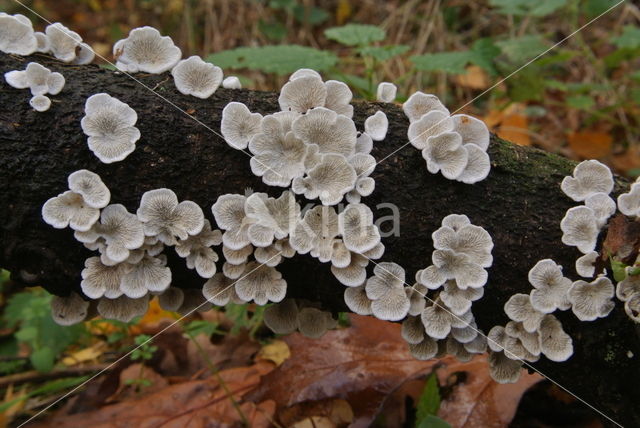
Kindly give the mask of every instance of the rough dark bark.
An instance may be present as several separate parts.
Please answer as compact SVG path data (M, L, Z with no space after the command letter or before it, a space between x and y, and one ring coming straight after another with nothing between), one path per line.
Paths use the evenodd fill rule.
M49 198L66 190L68 174L83 167L99 174L111 190L112 200L135 212L143 192L164 186L173 189L181 200L195 200L213 223L210 206L223 193L242 193L247 186L277 196L282 189L269 188L250 172L248 155L229 148L220 137L192 119L196 118L218 133L222 108L231 100L245 102L253 112L270 113L278 110L277 94L243 90L218 90L208 101L178 94L169 75L136 75L137 82L125 75L93 66L64 65L42 54L26 58L0 54L0 72L24 68L29 61L36 61L65 75L67 83L62 93L53 97L51 110L39 114L29 107L30 92L2 85L0 95L0 266L10 270L17 281L41 285L57 295L78 289L83 260L92 254L73 239L71 230L55 230L41 220L40 207ZM484 331L507 321L501 306L513 293L530 291L526 273L541 258L552 258L565 267L565 273L575 277L574 264L579 252L561 244L559 222L572 203L558 188L562 177L571 173L574 162L539 150L517 146L493 137L489 152L493 165L488 180L472 185L453 182L427 172L421 155L409 144L377 166L372 176L376 181L376 192L365 201L373 208L382 203L394 203L400 210L401 234L383 240L387 250L382 260L399 262L406 270L409 281L417 270L430 264L431 235L445 215L453 213L467 214L473 223L488 229L494 240L494 264L489 271L490 279L484 298L473 305L478 324ZM640 384L640 342L637 330L619 305L608 318L581 324L570 312L558 314L565 328L574 339L575 354L568 362L559 364L543 360L533 366L621 424L640 427L640 408L636 389ZM125 161L104 165L88 150L80 125L85 99L96 92L106 92L131 105L138 113L138 127L143 135L136 149ZM315 300L333 311L345 310L342 296L344 288L332 276L328 266L306 256L298 256L280 266L289 287L288 296ZM361 130L365 117L380 109L386 113L391 124L386 140L374 145L373 155L380 160L406 143L407 119L397 105L356 102L354 120ZM170 250L168 255L176 284L182 287L200 287L204 281ZM373 209L376 216L390 215L389 209ZM620 181L616 192L627 186Z

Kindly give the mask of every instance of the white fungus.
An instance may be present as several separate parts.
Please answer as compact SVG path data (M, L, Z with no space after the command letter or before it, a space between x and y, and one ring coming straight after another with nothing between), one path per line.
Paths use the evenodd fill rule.
M222 237L224 245L232 250L239 250L250 244L250 240L248 234L248 229L252 222L246 217L245 208L246 197L238 194L226 194L218 197L217 201L212 207L212 212L218 226L225 231Z
M502 352L489 352L488 360L489 364L489 372L492 379L501 384L508 383L514 383L519 380L522 364L519 360L514 360L509 358Z
M377 111L374 115L367 117L364 124L365 132L368 135L375 141L382 141L386 136L389 124L387 117L385 113L381 111Z
M233 279L227 277L221 273L217 273L204 283L202 291L203 296L211 303L218 306L224 306L230 303L243 303L244 301L238 297L234 286L235 282Z
M624 306L625 312L631 320L637 323L640 323L640 294L634 294L630 299L626 301Z
M51 300L51 314L53 319L57 324L65 326L76 324L84 320L88 314L89 302L84 300L76 292L72 292L68 297L53 296Z
M47 96L43 95L36 95L31 98L29 102L30 106L35 110L39 112L43 112L48 110L51 105L51 100Z
M357 177L354 189L348 192L346 196L348 202L353 203L359 203L362 197L366 197L373 193L375 186L375 180L369 176L373 171L377 164L375 158L368 154L357 152L347 160L353 167L356 173Z
M376 101L390 103L394 101L396 97L397 91L397 87L395 84L388 82L380 82L377 88L376 95Z
M305 307L300 310L297 317L298 329L300 333L307 337L317 339L324 335L329 329L334 328L337 324L336 320L334 320L330 312L311 307Z
M38 52L45 53L49 52L51 48L51 45L49 40L45 33L41 32L35 32L34 34L36 38L37 42L37 47L36 51Z
M214 65L214 64L203 61L199 56L192 56L187 59L179 61L171 70L177 90L186 95L191 95L203 99L209 98L219 87L223 78L223 72L221 68Z
M408 131L409 142L415 147L420 150L426 149L429 138L443 133L452 132L454 126L453 121L448 115L448 113L440 110L435 110L425 114L418 119L411 122ZM462 137L460 137L460 144L462 144Z
M68 226L77 231L88 231L98 219L100 215L99 209L89 206L85 201L81 195L71 191L67 191L46 201L42 208L42 216L45 222L56 228L61 229Z
M166 245L175 245L178 239L187 239L189 235L197 235L204 226L204 216L200 207L192 201L183 201L179 203L175 193L166 187L145 192L142 197L137 213L138 218L144 223L144 231L146 236L155 236Z
M592 278L595 274L595 263L599 257L599 253L595 251L592 251L585 254L577 259L575 265L576 272L582 277L587 278Z
M339 214L338 219L339 231L343 237L344 245L351 251L358 253L363 253L374 248L380 241L380 234L378 228L373 222L373 214L371 210L367 205L361 204L348 204L346 208Z
M36 51L37 47L37 40L30 20L21 14L9 15L5 13L0 13L0 51L11 54L23 55L24 56L29 55Z
M85 104L85 115L81 121L82 130L88 137L88 147L102 163L111 163L123 160L136 149L135 143L140 137L140 131L135 126L137 119L137 113L125 103L105 93L99 93L88 98Z
M470 224L470 223L455 225L458 215L452 214L445 217L442 221L442 226L432 234L434 248L438 250L450 250L454 252L467 255L474 262L486 268L492 265L493 259L491 252L493 248L493 242L491 237L487 231L482 227ZM447 225L452 224L455 228Z
M365 133L361 133L357 136L355 148L355 153L360 153L369 154L373 147L373 142L372 137Z
M266 247L272 244L274 240L278 240L287 237L294 226L300 214L300 206L297 204L293 193L287 190L283 192L279 198L272 198L263 193L255 193L246 198L244 207L246 215L250 222L247 232L249 239L254 246L259 247Z
M471 288L480 288L486 284L488 277L487 271L480 264L473 261L468 255L448 250L435 250L432 254L432 259L433 265L419 272L416 276L416 280L430 289L437 289L448 280L455 280L458 287L462 289Z
M401 335L404 340L410 344L418 344L423 341L425 336L424 327L421 320L420 316L412 316L410 315L402 322Z
M197 234L193 235L189 235L186 239L178 241L175 245L175 252L181 257L188 257L192 252L197 250L202 247L210 247L216 245L220 245L222 242L222 233L218 230L213 230L209 221L205 218L202 230Z
M162 255L155 257L144 255L143 258L121 277L120 288L126 296L135 299L146 295L149 291L154 292L162 292L168 288L171 282L172 276L170 268L166 266L166 257Z
M262 115L258 113L251 113L245 104L237 102L231 102L223 108L221 124L221 132L227 143L233 148L240 150L246 149L251 139L261 131Z
M598 229L604 226L609 218L616 212L616 204L614 200L605 193L596 193L586 198L584 202L586 207L591 208L594 212Z
M617 200L618 209L624 214L628 216L640 217L640 179L638 179L631 187L630 191L627 193L620 194Z
M237 279L241 277L244 273L246 271L247 263L241 263L236 265L228 262L224 262L223 265L223 272L224 276L230 279Z
M232 249L225 245L222 246L224 256L227 262L236 265L242 264L247 262L249 256L253 253L254 249L252 245L249 244L236 250Z
M129 322L135 317L144 315L148 309L149 295L144 296L136 299L132 299L126 296L121 296L115 299L101 298L98 303L97 308L99 314L106 319L114 319L123 322Z
M127 264L106 265L97 257L91 257L85 260L84 268L81 273L82 280L80 284L82 290L85 295L92 299L97 299L103 297L110 299L115 299L123 294L120 288L120 282L122 277L131 267Z
M242 85L238 77L234 76L227 76L222 82L222 84L223 88L228 89L241 89Z
M64 62L82 64L88 64L94 59L94 51L86 45L82 43L82 39L80 35L60 23L54 23L46 27L45 33L49 43L49 50L57 58Z
M278 101L282 111L292 111L300 113L305 113L310 109L317 107L323 107L327 97L327 89L321 78L311 75L298 77L286 83L281 89Z
M605 165L596 160L586 160L577 165L573 172L573 176L568 176L564 178L561 184L562 191L573 200L579 202L583 201L595 193L603 193L608 194L613 190L614 182L612 174L609 168Z
M640 275L631 275L628 271L627 274L623 280L618 282L616 289L616 295L618 299L624 302L629 300L635 295L640 295Z
M180 59L182 54L180 48L174 45L173 40L168 36L162 36L158 30L148 26L132 29L127 38L117 41L113 47L113 53L116 60L116 66L119 70L132 73L143 72L154 74L159 74L171 69L177 64Z
M290 241L291 246L300 254L304 254L311 252L313 256L319 258L321 262L326 262L330 261L334 247L334 240L339 234L339 223L338 216L333 207L328 207L319 205L307 211L302 219L297 222L291 234Z
M529 332L533 332L539 329L541 320L544 318L545 314L535 309L532 305L530 299L530 295L519 293L511 296L504 306L504 311L511 320L521 322L525 330Z
M247 265L245 274L237 282L235 286L236 292L240 298L246 301L253 301L259 305L265 305L268 301L277 302L281 301L285 297L287 286L286 281L282 278L282 274L272 267L261 265L255 262L250 262Z
M458 114L451 116L453 124L453 130L461 135L463 144L474 144L484 152L489 148L490 134L486 124L481 120L465 114Z
M344 299L347 306L351 311L359 315L372 315L371 300L367 297L365 287L366 286L362 285L357 287L347 287L344 292Z
M8 84L15 88L22 89L29 88L33 96L49 94L56 95L63 89L65 82L64 76L60 73L56 72L52 72L47 68L36 62L30 62L24 70L16 70L5 73L4 77Z
M424 115L434 110L442 111L448 115L449 113L448 109L441 103L437 96L430 94L426 94L419 91L411 95L407 101L403 105L403 110L404 112L411 122L418 120Z
M165 291L158 295L158 302L161 308L167 311L174 312L178 310L182 305L184 301L184 293L181 288L175 287L168 287Z
M429 138L425 147L422 151L422 155L426 162L428 171L433 174L441 172L444 177L451 180L457 179L464 171L468 161L468 153L466 149L462 144L462 140L459 133L451 132L446 132Z
M110 202L110 192L106 185L102 181L99 175L85 169L74 172L68 176L68 185L70 190L82 196L86 204L94 208L103 208Z
M457 285L455 281L450 280L445 282L444 289L440 292L439 296L442 301L450 310L454 315L461 315L470 310L473 301L479 300L484 294L484 288L474 288L460 289Z
M559 362L566 361L573 353L572 339L562 328L560 321L552 315L548 314L542 318L539 328L540 348L541 353L552 361Z
M321 75L316 71L312 69L306 68L301 68L296 71L290 75L289 80L290 81L296 80L296 79L304 77L316 77L321 79Z
M438 353L438 342L426 335L421 342L417 344L409 344L409 349L413 357L419 360L429 360L435 357Z
M550 259L545 259L537 262L535 266L528 272L528 279L530 283L534 288L530 293L530 303L536 310L546 313L553 313L556 309L565 310L572 306L567 297L567 293L572 284L571 280L563 276L562 271L562 267Z
M467 163L463 171L455 180L468 184L472 184L484 180L490 172L491 166L489 155L479 147L477 145L469 143L463 145L468 154Z
M405 275L404 269L395 263L384 262L376 265L374 269L374 276L368 279L365 286L366 295L372 301L371 306L372 314L378 318L383 320L396 321L405 317L408 313L410 306L410 302L404 289Z
M288 334L296 331L298 324L298 308L294 299L285 299L281 302L267 307L264 312L264 324L276 334Z
M345 157L339 154L325 154L317 165L307 172L307 176L303 178L298 177L293 180L292 190L297 194L303 194L308 199L314 199L319 198L323 205L334 205L340 202L346 193L350 191L354 188L357 176L354 169Z
M420 315L426 306L426 302L425 297L427 292L428 292L427 288L420 284L415 284L411 287L405 287L406 294L409 299L410 303L409 311L409 315L415 316Z
M599 277L589 283L582 280L575 281L568 291L568 300L570 301L572 310L576 317L582 321L592 321L596 319L605 317L613 310L615 303L611 300L614 295L614 287L610 279L606 277Z
M561 221L560 225L563 232L562 241L565 245L572 246L576 246L581 253L585 254L594 251L597 241L599 230L595 214L592 209L585 206L578 206L570 208L566 213L565 216Z
M329 80L324 83L327 90L326 100L324 106L325 107L349 118L352 118L353 114L353 107L350 103L352 99L353 95L348 86L342 82L334 80Z
M314 144L318 146L320 153L334 153L343 155L347 157L351 156L355 151L357 133L354 122L347 117L324 107L317 107L300 116L293 121L292 128L295 135L307 144ZM302 79L296 79L295 83Z
M331 266L331 272L339 282L348 287L356 287L365 283L366 279L366 269L365 269L369 262L367 258L361 255L353 253L355 254L351 254L351 260L348 266L344 268L338 268L334 266Z

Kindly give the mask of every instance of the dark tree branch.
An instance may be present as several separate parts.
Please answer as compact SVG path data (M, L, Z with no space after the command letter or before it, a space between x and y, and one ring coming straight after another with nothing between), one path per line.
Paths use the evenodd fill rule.
M197 122L194 117L218 133L222 108L232 100L246 103L251 110L266 114L278 111L277 94L244 90L218 90L210 99L202 100L177 93L170 75L135 75L137 79L188 113L184 113L127 76L94 66L68 66L42 54L24 58L0 54L0 72L24 68L29 61L36 61L65 76L67 83L61 94L52 97L53 103L48 112L38 113L29 108L29 91L14 89L4 84L0 90L0 266L9 269L18 282L42 285L56 295L78 290L83 261L92 254L73 238L72 230L56 230L41 221L40 211L45 200L66 190L68 174L83 167L99 174L112 192L112 202L123 204L134 213L143 192L164 186L173 189L181 200L195 200L213 223L210 207L222 193L243 193L246 187L278 196L282 189L269 188L250 172L248 156L227 146L221 138ZM566 274L576 278L573 264L580 253L561 244L560 218L574 203L561 193L558 183L575 167L572 161L539 150L517 146L493 137L489 151L492 161L492 172L486 180L471 186L428 173L420 153L409 144L378 165L372 176L376 181L376 192L365 200L377 217L390 214L390 210L374 208L382 203L394 203L400 210L401 234L383 240L387 250L382 260L399 262L411 279L417 270L429 266L432 249L431 233L438 228L443 217L452 213L468 214L473 223L488 229L494 240L494 260L484 298L472 307L480 328L486 332L494 325L507 322L502 306L513 293L530 291L526 273L540 258L551 258L564 266ZM637 329L618 305L609 317L593 322L579 322L570 312L557 315L574 340L575 354L567 363L551 363L544 358L535 365L540 371L622 424L640 427L640 408L638 401L640 342ZM86 98L95 93L107 92L136 109L141 137L134 152L124 161L108 165L102 164L88 149L80 124ZM343 286L332 277L329 266L307 256L296 256L279 267L288 283L288 296L318 301L329 310L344 311ZM354 120L360 130L366 117L380 109L386 113L391 124L386 140L375 144L372 154L379 160L406 144L408 120L397 105L356 102ZM204 281L171 251L167 251L176 286L201 287ZM619 180L617 194L628 185Z

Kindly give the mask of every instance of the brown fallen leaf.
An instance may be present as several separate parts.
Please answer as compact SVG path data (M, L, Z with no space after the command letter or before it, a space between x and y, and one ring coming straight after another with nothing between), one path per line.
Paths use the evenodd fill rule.
M129 366L120 372L120 382L118 388L114 394L105 401L109 402L122 401L131 397L137 397L143 394L168 386L168 381L163 377L151 368L140 363L136 363Z
M288 345L284 341L280 340L274 340L261 348L256 357L257 359L261 359L270 361L274 362L277 366L281 365L284 361L290 357L291 355Z
M458 85L472 89L486 89L489 85L489 79L487 73L480 67L476 65L471 65L466 68L466 72L464 74L456 75L455 80Z
M189 381L165 387L138 398L130 398L123 402L106 406L96 411L67 415L58 415L31 425L29 428L66 427L117 428L125 426L140 428L197 428L227 426L241 426L243 418L253 427L269 427L273 418L276 404L265 399L257 403L243 402L243 396L258 385L262 376L274 369L274 364L266 362L260 362L248 367L240 367L221 371L218 376L203 380Z
M567 140L570 148L575 154L584 159L596 159L604 157L610 154L613 141L612 135L604 132L586 131L581 132L573 132L567 135Z

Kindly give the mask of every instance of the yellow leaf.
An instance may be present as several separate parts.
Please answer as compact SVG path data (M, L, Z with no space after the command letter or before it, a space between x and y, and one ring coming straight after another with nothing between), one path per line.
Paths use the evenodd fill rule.
M569 146L575 154L582 158L591 159L596 159L604 157L610 154L613 140L611 136L607 133L601 132L592 132L587 131L583 132L576 132L570 133L567 137Z
M79 364L84 362L96 360L98 358L105 352L108 347L105 342L97 342L92 346L73 353L67 357L63 358L62 363L67 366L71 366Z
M10 384L7 388L3 399L3 403L7 403L12 401L18 399L16 402L2 412L0 412L0 428L4 428L10 426L11 422L20 411L24 408L26 396L26 385L23 385L19 392L14 394L13 388L13 384ZM24 399L19 399L19 398L24 397Z
M336 20L338 25L343 25L351 15L352 11L351 5L349 0L339 0L336 10Z
M496 132L499 137L519 145L527 146L531 145L531 139L528 127L528 119L524 112L526 106L524 104L514 103L504 110L501 121L500 126Z
M267 360L274 362L278 367L287 359L291 356L290 350L288 346L284 341L279 340L275 340L270 343L262 347L258 353L256 358Z
M489 80L486 72L480 67L476 65L471 65L466 68L466 73L455 76L455 81L461 86L473 89L486 89L489 85Z

